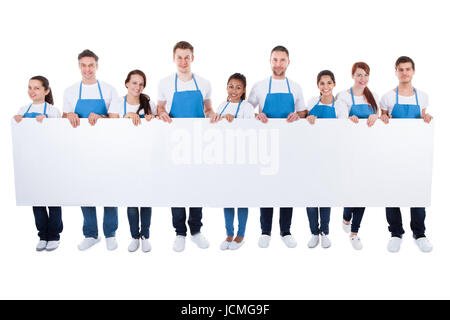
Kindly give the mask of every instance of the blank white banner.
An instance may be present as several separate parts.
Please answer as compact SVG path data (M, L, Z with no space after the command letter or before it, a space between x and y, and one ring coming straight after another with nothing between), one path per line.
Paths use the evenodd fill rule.
M430 205L433 143L433 124L426 124L420 120L393 120L387 125L379 121L370 129L362 120L358 125L346 120L320 119L313 126L303 120L288 124L285 120L270 120L266 125L254 120L236 120L230 124L224 120L212 125L207 119L174 119L171 125L155 119L136 127L128 119L101 119L94 127L82 118L80 127L73 129L67 119L47 119L41 124L32 119L25 119L20 123L12 122L16 199L17 205L106 206L149 206L160 207L185 206L230 207L380 206L426 207Z

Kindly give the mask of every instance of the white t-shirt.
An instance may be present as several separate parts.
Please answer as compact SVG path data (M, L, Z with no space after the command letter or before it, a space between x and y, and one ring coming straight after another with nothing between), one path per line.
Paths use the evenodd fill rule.
M51 104L47 103L47 107L46 112L48 118L60 118L61 114L59 110ZM45 103L41 103L43 104L32 104L30 110L27 112L31 113L34 112L38 113L43 114L45 105ZM19 109L18 114L20 115L24 115L27 111L30 106L31 105L27 105Z
M349 112L347 107L342 101L335 99L335 103L334 106L336 114L336 118L340 119L344 119L348 118L348 116ZM311 98L308 102L307 107L308 111L311 111L314 106L316 105L320 98L320 96L319 96ZM326 105L321 102L319 102L319 105ZM327 106L332 106L332 104L328 104Z
M169 114L171 109L173 97L175 90L175 78L176 74L173 74L161 80L160 81L158 87L158 101L166 101L165 109ZM204 100L211 100L211 85L209 81L195 74L194 73L195 80L202 95ZM197 90L194 80L192 79L186 82L181 81L178 76L177 83L177 91L186 91Z
M392 90L383 95L380 101L380 108L383 110L387 110L389 115L391 115L393 108L396 103L396 89ZM418 101L420 106L421 110L428 107L429 101L428 95L424 92L416 89ZM415 95L411 96L403 96L399 95L399 104L407 104L416 105L417 103Z
M348 110L348 113L350 113L351 108L353 104L351 93L347 92L347 90L346 90L337 94L337 100L340 101L345 104ZM365 98L365 96L358 96L354 95L355 105L362 104L368 104L368 103ZM380 107L380 104L379 99L377 94L372 91L371 91L376 103L377 103L378 107Z
M63 110L64 113L74 112L79 96L80 82L78 82L68 88L64 91ZM103 97L105 101L106 107L108 111L111 103L118 95L116 89L110 85L102 81L99 81ZM90 85L82 84L82 99L99 99L101 98L97 83Z
M241 103L237 118L246 119L250 119L255 118L255 114L253 106L245 100L241 102ZM226 114L231 114L235 116L239 103L232 103L230 102L224 111L223 110L222 116ZM228 102L224 100L224 102L220 104L216 111L216 113L220 114Z
M256 83L251 90L250 94L248 98L248 102L252 104L255 108L259 106L259 112L262 112L267 94L268 94L270 78L268 78L263 80ZM290 79L288 79L291 92L293 94L295 106L295 111L302 111L306 110L303 93L300 85ZM276 79L272 79L271 93L287 93L289 92L287 84L285 79L280 80Z
M109 114L117 114L121 117L123 117L124 113L124 97L117 97L112 101L108 111ZM126 112L132 112L136 113L140 106L139 104L137 105L132 105L127 102L126 105ZM156 106L152 100L150 100L150 113L156 115ZM144 110L145 109L141 109L139 113L139 115L145 115Z

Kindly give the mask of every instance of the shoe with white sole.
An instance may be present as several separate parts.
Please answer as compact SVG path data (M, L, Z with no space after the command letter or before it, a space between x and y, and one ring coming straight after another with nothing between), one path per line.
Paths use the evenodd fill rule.
M390 252L394 253L399 252L401 246L402 240L402 238L398 237L391 237L388 243L387 250Z
M194 234L196 235L191 236L191 239L199 248L204 249L208 248L209 246L209 241L200 233Z
M99 237L97 238L87 237L85 238L84 238L82 242L78 245L78 249L82 251L86 250L90 248L99 242L100 242L101 238Z
M308 248L312 248L311 249L316 247L319 243L319 235L315 235L313 234L310 239L308 243L307 244Z
M140 245L140 241L139 239L135 239L133 238L130 243L128 247L128 251L130 252L134 252L137 251Z
M342 227L344 231L344 232L349 233L351 232L351 222L348 224L346 224L343 220L342 225Z
M259 240L258 242L258 246L262 248L268 248L270 244L271 237L272 236L263 234L264 235L261 235Z
M360 238L356 235L350 237L350 241L352 245L355 250L361 250L362 248L362 243Z
M321 237L321 244L322 248L324 248L325 249L330 247L331 246L331 242L327 235L326 235L322 233L320 239Z
M174 242L173 246L173 250L177 252L181 252L184 251L185 247L185 241L186 237L185 236L177 235Z
M232 250L236 250L240 248L244 243L246 241L242 240L241 242L232 241L229 246L229 249Z
M231 242L225 240L225 241L222 242L220 246L221 251L222 250L226 250L229 249Z
M425 237L420 237L422 238L415 239L415 242L419 248L422 252L431 252L433 248L433 247L430 241Z
M282 239L285 244L288 248L293 248L297 246L297 243L295 239L292 235L285 235L287 236L283 236Z
M45 251L52 251L56 250L59 246L60 241L48 241L45 249L47 250Z
M109 251L112 251L118 248L118 244L116 238L114 237L109 237L107 238L106 239L106 246Z
M41 251L45 250L47 245L47 241L43 240L40 240L37 245L36 247L36 251L40 252Z
M142 251L146 253L151 251L152 248L150 243L149 239L143 238L142 241Z

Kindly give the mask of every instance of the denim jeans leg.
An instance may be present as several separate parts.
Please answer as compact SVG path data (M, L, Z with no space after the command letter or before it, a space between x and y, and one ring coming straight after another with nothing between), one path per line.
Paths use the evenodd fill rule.
M410 226L413 233L414 238L418 238L425 237L425 221L426 213L425 208L422 208L416 207L414 208L410 208L411 216L411 221Z
M271 235L272 224L273 216L273 208L260 208L260 221L262 234Z
M245 235L246 225L248 218L248 208L238 208L238 229L237 236L242 237L246 236Z
M37 207L33 206L32 208L35 219L35 224L38 231L39 240L48 241L48 218L47 211L46 207L39 206Z
M118 227L118 208L116 207L104 207L103 229L104 234L106 238L113 237L115 237L115 234Z
M365 207L355 207L351 209L353 210L352 219L351 232L354 233L358 233L360 228L361 222L362 221L365 209Z
M49 207L48 234L48 241L59 241L60 239L60 234L63 230L62 213L62 208L60 207Z
M141 220L141 236L146 239L148 239L150 236L150 228L151 220L152 208L150 207L141 207L140 210L141 210L140 214Z
M90 237L91 238L98 238L98 228L97 224L96 207L81 207L81 208L83 215L84 220L83 225L83 233L86 238Z
M387 221L389 225L388 229L391 233L392 238L393 237L399 237L401 238L404 233L404 230L402 224L402 218L400 208L396 207L387 207L386 210L386 215Z
M291 222L292 220L293 208L289 208L283 207L285 208L280 208L280 217L279 221L280 227L280 233L282 236L289 235L290 233Z
M187 235L186 216L186 209L182 207L173 207L175 208L171 208L172 214L172 223L177 235L185 236Z
M138 239L140 238L139 225L139 212L137 207L128 207L127 210L127 214L130 228L130 232L133 239Z
M353 208L351 207L344 207L343 214L343 220L348 221L346 222L350 222L352 218L352 216Z
M309 223L311 234L315 235L319 235L320 231L319 230L319 225L318 218L319 220L318 212L318 208L314 207L307 207L306 209L309 222Z
M330 216L331 208L329 207L321 207L320 209L319 207L320 213L320 232L326 235L330 234L329 233L329 228Z
M224 208L225 225L226 231L226 235L231 237L234 236L234 223L235 209L233 208Z
M191 235L196 235L194 234L200 233L202 225L203 225L201 221L202 219L202 208L200 207L191 207L193 208L189 208L189 216L188 223L190 230Z

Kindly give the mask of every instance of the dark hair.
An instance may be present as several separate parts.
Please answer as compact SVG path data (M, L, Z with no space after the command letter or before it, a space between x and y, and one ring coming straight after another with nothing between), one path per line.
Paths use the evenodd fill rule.
M42 76L38 75L38 76L31 77L30 80L37 80L41 82L45 90L49 90L49 92L46 96L45 94L45 101L48 103L53 105L54 103L51 88L50 88L48 79Z
M363 94L369 103L375 113L377 112L378 108L377 104L373 96L373 95L367 86L364 89ZM358 68L363 69L366 73L370 75L370 67L364 62L358 62L353 65L352 70L352 76L353 76Z
M289 59L289 53L286 47L279 45L275 47L274 47L271 52L271 54L276 51L278 51L285 52L287 55Z
M139 100L140 104L139 109L135 112L138 114L143 109L145 114L147 115L151 114L150 105L150 98L148 95L141 93L139 97ZM135 69L129 72L125 81L125 86L130 80L132 75L138 75L142 77L144 81L144 89L146 86L146 77L144 73L140 70Z
M192 53L192 54L194 53L194 49L192 45L189 42L185 41L180 41L176 43L173 49L173 53L175 56L175 51L178 49L189 49Z
M233 73L229 78L227 84L229 84L229 83L232 79L240 81L243 83L244 89L246 89L246 78L243 74L237 73ZM246 96L246 92L244 91L240 98L241 100L245 100Z
M399 65L399 64L404 63L408 63L409 61L412 65L413 70L415 70L415 64L413 60L409 57L405 56L400 56L402 57L399 57L395 63L395 68L396 70Z
M98 61L98 57L95 53L88 49L85 49L85 50L81 52L78 56L78 60L79 60L84 57L90 57L94 58L97 63Z

